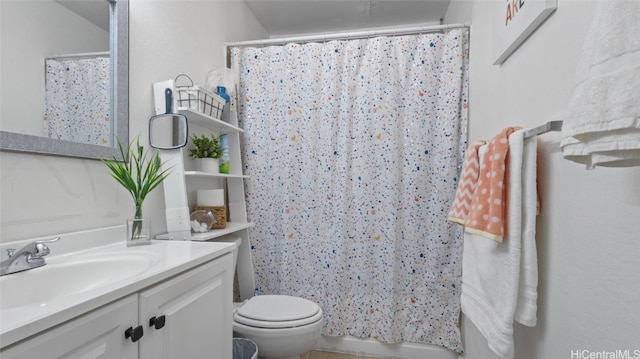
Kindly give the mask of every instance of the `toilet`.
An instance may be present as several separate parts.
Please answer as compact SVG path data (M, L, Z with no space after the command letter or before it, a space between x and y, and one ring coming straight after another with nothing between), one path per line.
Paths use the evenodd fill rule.
M312 301L303 298L285 295L256 295L242 303L234 303L233 324L234 336L250 339L258 345L258 358L273 359L299 359L301 354L310 351L320 336L323 323L323 311L317 304ZM241 238L234 238L227 241L236 243L237 248L241 242ZM233 263L237 263L237 253Z
M323 322L322 318L323 314L322 309L314 302L298 297L283 295L257 295L247 301L236 310L233 317L233 329L236 335L254 341L258 347L258 354L260 358L277 359L294 358L299 359L302 354L310 350L319 338Z

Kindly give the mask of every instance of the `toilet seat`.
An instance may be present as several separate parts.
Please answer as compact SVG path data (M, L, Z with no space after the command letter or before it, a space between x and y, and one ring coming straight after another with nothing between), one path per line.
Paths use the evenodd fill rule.
M234 321L241 324L253 327L260 328L274 329L281 328L290 328L302 326L317 322L322 318L322 311L316 303L302 298L284 295L261 295L250 298L244 305L238 309L234 315Z

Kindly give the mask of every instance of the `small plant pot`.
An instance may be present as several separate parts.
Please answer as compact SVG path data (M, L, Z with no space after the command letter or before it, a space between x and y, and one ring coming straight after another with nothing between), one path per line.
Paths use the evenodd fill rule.
M219 173L219 159L213 158L199 158L201 159L197 159L197 164L199 171L211 173Z

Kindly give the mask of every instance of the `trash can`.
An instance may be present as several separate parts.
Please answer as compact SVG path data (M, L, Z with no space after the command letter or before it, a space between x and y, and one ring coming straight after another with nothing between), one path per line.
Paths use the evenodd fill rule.
M258 348L255 342L245 338L233 338L233 359L258 359Z

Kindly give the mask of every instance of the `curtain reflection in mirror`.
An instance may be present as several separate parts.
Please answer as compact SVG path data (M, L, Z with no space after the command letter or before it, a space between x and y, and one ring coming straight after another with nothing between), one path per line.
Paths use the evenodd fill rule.
M111 67L109 53L98 53L52 57L45 59L45 69L46 73L45 88L44 134L48 137L67 141L113 147L113 127L110 91L111 82L110 77Z

